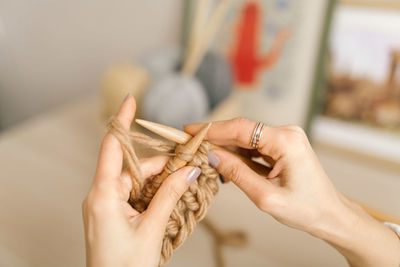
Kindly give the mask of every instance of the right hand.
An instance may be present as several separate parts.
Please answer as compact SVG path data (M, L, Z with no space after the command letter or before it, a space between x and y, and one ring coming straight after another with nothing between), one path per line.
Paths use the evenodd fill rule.
M363 266L391 266L382 263L397 262L398 258L400 243L396 235L380 223L373 219L357 205L338 192L326 174L311 146L304 131L299 126L264 127L258 150L253 150L249 144L256 122L238 118L228 121L214 122L209 130L206 138L212 143L230 148L236 151L245 149L246 154L262 156L272 166L272 170L264 176L256 173L234 154L227 151L219 150L213 151L217 159L212 160L226 181L231 181L239 187L255 204L259 209L272 215L275 219L288 226L307 232L328 242L341 252L352 264ZM203 128L205 124L194 124L186 126L184 130L193 135Z
M141 213L132 207L128 202L133 186L132 178L127 171L122 171L123 163L123 153L121 144L112 133L107 133L102 143L95 175L91 189L82 204L82 212L84 224L87 266L105 267L112 266L158 266L166 228L170 216L177 202L188 188L190 183L194 181L201 174L201 169L188 166L182 168L167 177L152 199L147 209ZM142 182L149 178L162 172L168 160L167 156L157 156L155 157L141 160L140 168L143 176ZM116 116L124 129L129 130L135 114L136 106L134 98L128 94Z

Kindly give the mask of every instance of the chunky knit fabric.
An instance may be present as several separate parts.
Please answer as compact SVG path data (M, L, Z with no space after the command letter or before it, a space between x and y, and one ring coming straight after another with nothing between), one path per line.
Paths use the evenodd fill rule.
M193 182L178 202L169 219L163 241L160 261L159 265L162 266L171 258L173 250L182 245L185 240L193 231L197 223L203 219L219 187L217 182L220 175L208 163L208 159L207 154L212 144L204 140L197 152L193 155L187 152L183 146L179 145L173 145L137 132L126 131L117 119L112 118L108 125L108 130L120 141L124 157L125 164L133 180L133 186L130 199L131 205L140 212L144 212L163 181L161 176L156 176L142 186L142 182L139 161L132 144L132 140L157 151L165 153L185 161L190 166L198 166L201 170L201 174L197 180ZM169 173L173 173L178 169L175 165L171 157L164 169Z

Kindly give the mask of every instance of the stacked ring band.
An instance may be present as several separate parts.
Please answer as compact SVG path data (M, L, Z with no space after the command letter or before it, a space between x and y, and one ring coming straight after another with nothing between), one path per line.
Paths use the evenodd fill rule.
M255 128L254 128L250 142L250 146L255 149L258 149L259 145L259 141L260 141L262 136L264 125L262 122L258 122Z

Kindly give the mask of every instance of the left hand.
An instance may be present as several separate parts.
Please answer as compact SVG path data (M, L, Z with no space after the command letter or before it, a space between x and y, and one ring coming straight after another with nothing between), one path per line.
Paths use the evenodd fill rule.
M207 133L206 139L215 144L224 146L233 150L244 152L250 156L262 156L273 167L271 171L262 175L255 172L234 154L223 150L213 150L213 161L209 160L226 181L231 181L236 185L263 211L268 213L280 222L286 225L309 233L326 241L340 252L348 261L351 266L400 266L400 243L397 235L390 229L371 217L357 204L348 199L336 189L325 172L310 144L306 135L302 129L296 126L264 127L257 151L253 150L249 143L252 137L252 133L257 123L241 118L218 122L214 122ZM193 135L203 128L205 124L195 124L186 126L184 130Z
M131 207L127 202L132 188L132 180L127 172L121 172L123 161L123 153L119 142L112 134L108 133L103 140L93 184L82 205L85 233L87 266L158 266L164 234L169 217L177 202L188 187L190 182L199 177L200 169L192 167L185 167L167 177L155 195L146 211L140 213ZM160 173L169 159L164 156L155 157L141 160L141 168L144 179ZM136 105L133 96L128 96L121 106L117 118L125 128L129 129L135 113Z

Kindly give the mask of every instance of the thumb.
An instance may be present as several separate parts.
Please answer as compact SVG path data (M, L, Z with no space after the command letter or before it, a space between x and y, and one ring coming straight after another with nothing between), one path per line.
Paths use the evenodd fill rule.
M166 225L171 214L176 205L176 204L183 194L188 188L191 183L198 178L201 173L200 168L196 167L187 166L173 173L166 178L154 196L149 205L146 211L146 222L152 225L163 223L163 225Z
M226 181L231 181L243 191L255 204L259 208L264 211L268 211L270 206L272 204L272 198L276 196L280 188L273 185L270 181L266 179L267 172L264 177L258 174L254 171L235 155L227 151L219 150L212 151L219 160L218 166L213 167L217 167L217 171L223 176Z

